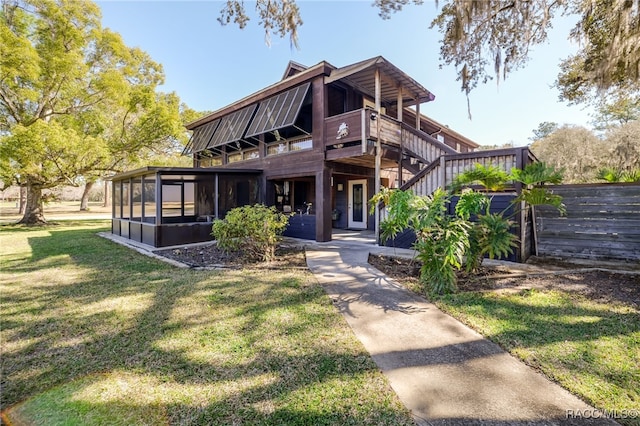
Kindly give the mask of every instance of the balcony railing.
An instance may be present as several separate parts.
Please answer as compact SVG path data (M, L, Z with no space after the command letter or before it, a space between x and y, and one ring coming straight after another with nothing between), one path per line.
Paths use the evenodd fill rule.
M383 145L401 147L404 152L426 165L443 155L457 153L454 149L437 140L426 133L386 115L378 114L370 109L359 109L325 119L325 150L344 149L343 155L335 153L332 157L359 155L370 153L370 146L367 142L380 140Z

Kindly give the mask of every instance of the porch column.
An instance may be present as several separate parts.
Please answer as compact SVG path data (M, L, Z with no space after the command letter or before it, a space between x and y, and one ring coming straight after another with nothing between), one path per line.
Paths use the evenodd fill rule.
M416 99L416 124L415 126L417 130L420 130L420 103L418 99Z
M324 242L331 241L332 230L331 209L331 169L324 166L322 170L317 172L315 177L316 189L315 193L316 211L316 242Z
M214 215L215 219L221 219L219 213L219 175L217 172L214 176L214 195L213 193L214 199Z
M377 132L375 162L375 178L374 186L376 195L381 189L381 156L382 152L381 147L380 133L381 113L381 81L379 68L376 68L375 73L375 109L379 119L376 120ZM376 242L379 243L380 214L378 209L376 207L374 220L375 224L375 228Z
M402 123L403 117L403 89L401 85L398 85L397 106L397 120Z
M162 195L162 184L161 173L157 172L159 173L155 173L155 184L156 196L155 201L156 205L155 220L155 226L159 226L162 222L162 202L163 204ZM156 241L156 247L158 242Z
M398 174L398 188L402 187L403 178L402 174L403 166L402 168L403 154L403 135L402 131L403 109L403 90L402 85L398 85L397 106L397 119L400 123L399 146Z

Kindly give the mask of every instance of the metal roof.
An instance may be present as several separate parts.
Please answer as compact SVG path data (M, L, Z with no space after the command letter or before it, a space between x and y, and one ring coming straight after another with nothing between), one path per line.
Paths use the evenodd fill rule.
M174 175L203 175L226 174L258 174L262 173L262 170L256 169L243 169L221 168L202 168L180 167L147 166L142 168L137 169L117 174L106 179L109 180L118 181L150 174L158 174L167 176Z
M344 81L372 97L375 97L375 73L377 68L380 72L381 78L381 100L394 105L397 101L399 88L402 87L403 101L403 105L406 106L428 102L434 100L435 96L419 83L394 65L381 56L380 56L350 65L332 70L329 76L325 77L326 84L340 80Z
M206 149L212 136L216 130L221 120L217 119L195 129L193 134L189 142L183 151L183 155L187 154L196 153Z
M241 140L257 106L254 104L220 118L220 123L217 129L206 148L214 148L227 143Z
M311 83L306 83L260 102L258 110L247 131L246 137L250 137L291 126L295 123Z

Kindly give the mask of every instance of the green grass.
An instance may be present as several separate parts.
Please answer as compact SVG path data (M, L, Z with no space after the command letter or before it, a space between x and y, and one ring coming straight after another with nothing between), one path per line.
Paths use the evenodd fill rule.
M581 296L560 291L526 290L518 293L470 292L438 297L435 301L440 308L461 320L527 363L535 367L573 393L594 405L598 409L621 413L630 410L637 416L640 412L640 312L632 307L617 304L596 302ZM640 425L640 418L617 419L623 424Z
M94 235L106 229L106 221L77 221L42 227L0 226L0 309L3 381L1 400L4 415L17 424L78 424L307 424L413 424L408 411L402 406L385 379L311 274L300 270L275 271L255 269L218 272L179 269L137 253Z

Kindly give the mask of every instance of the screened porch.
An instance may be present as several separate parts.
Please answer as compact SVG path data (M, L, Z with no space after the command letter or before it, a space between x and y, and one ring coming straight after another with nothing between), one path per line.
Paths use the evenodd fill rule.
M260 170L246 170L147 167L118 175L112 178L113 191L112 226L112 233L132 240L156 247L163 247L211 240L211 231L212 221L216 218L223 218L229 210L235 207L262 202L263 198L260 183Z

